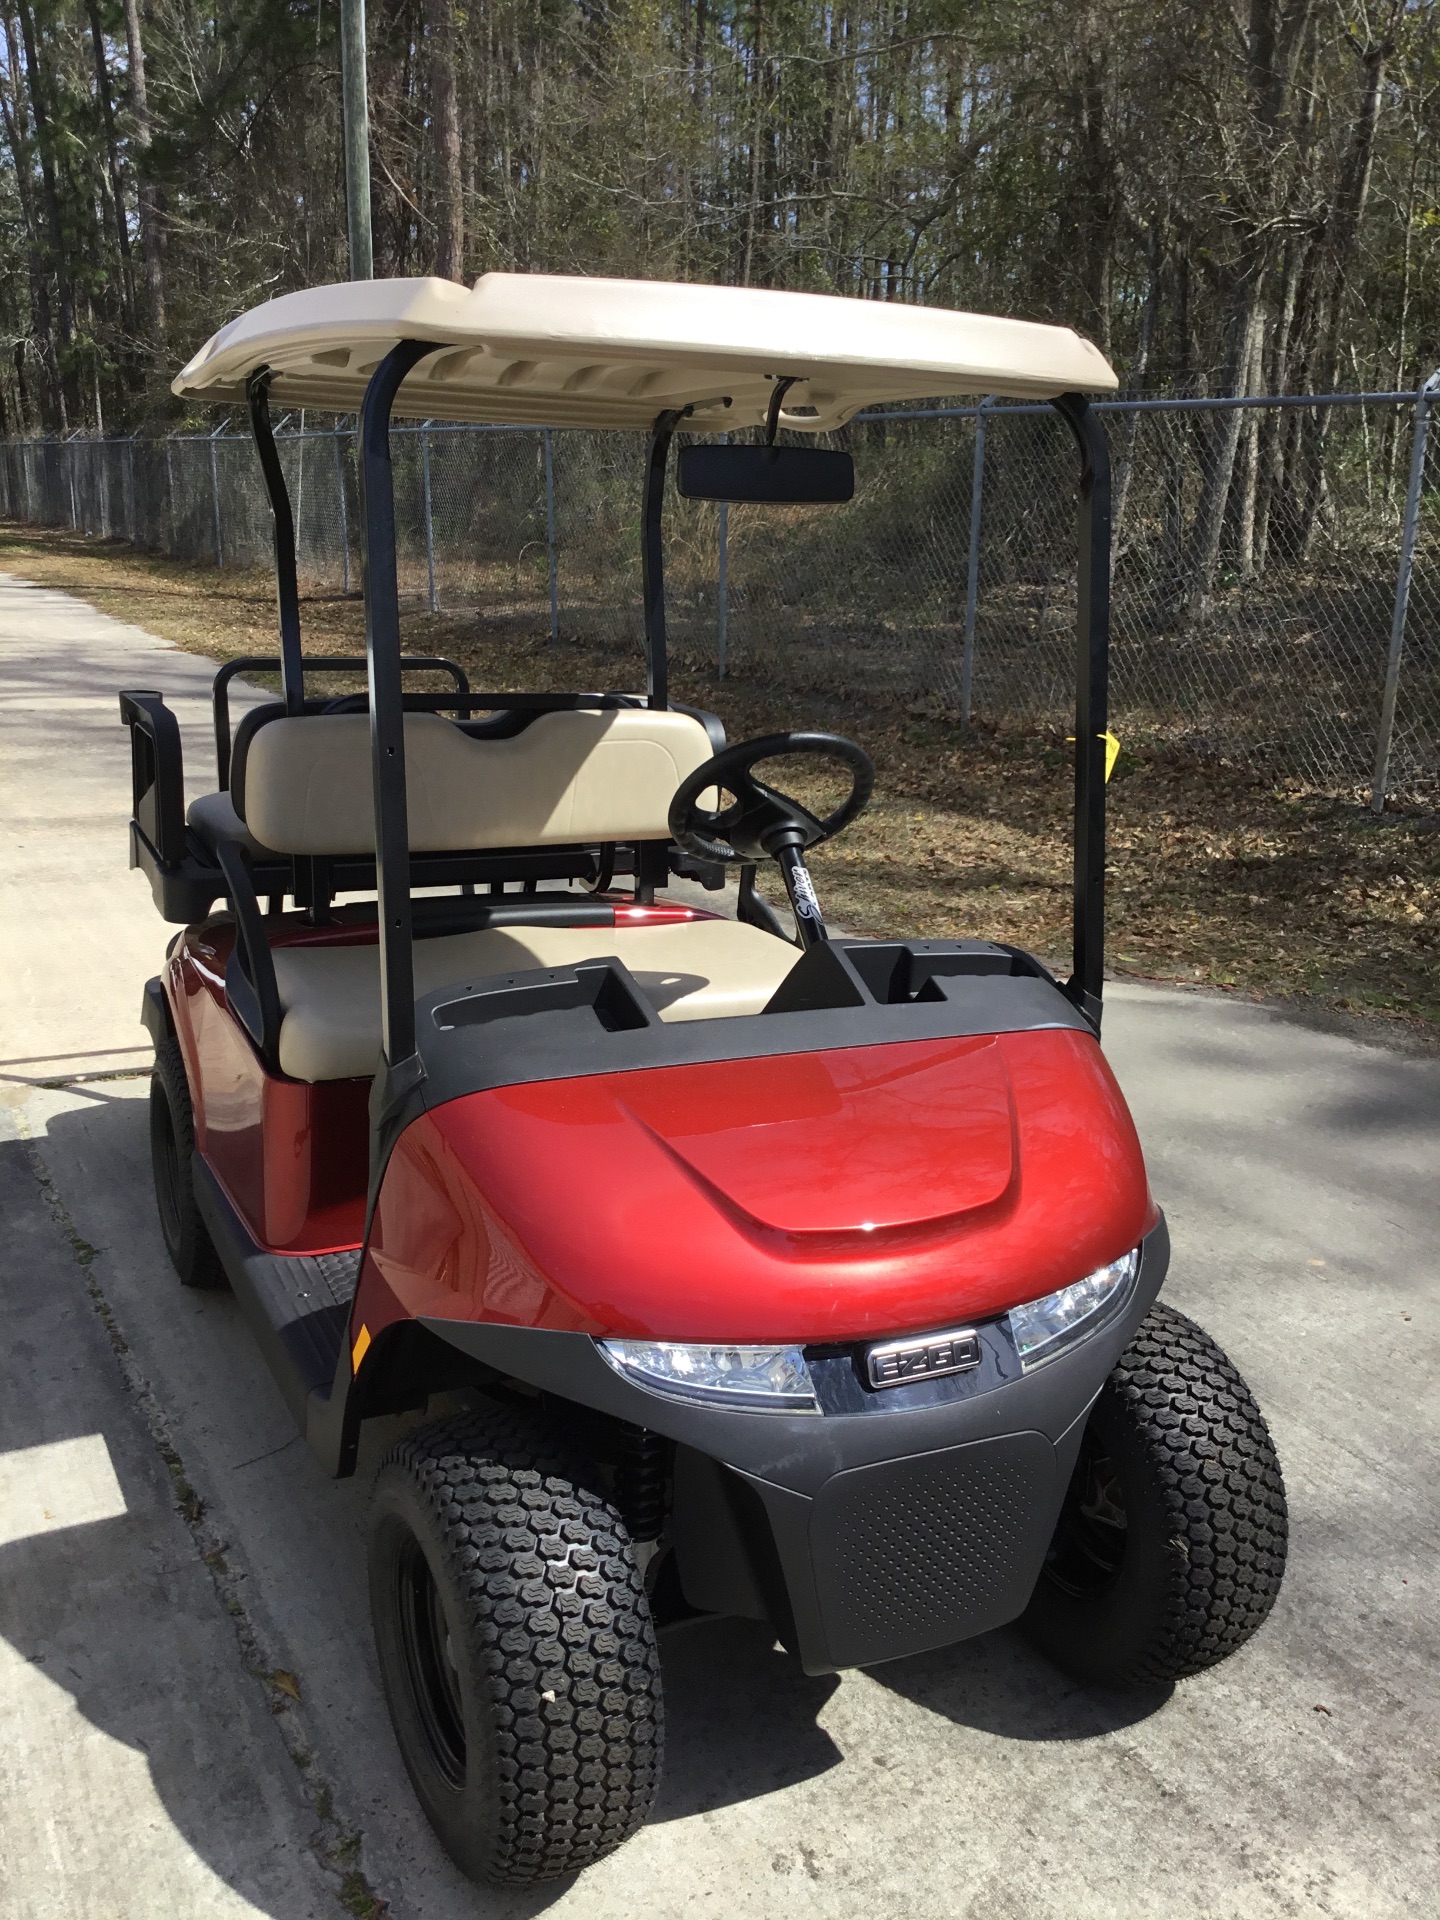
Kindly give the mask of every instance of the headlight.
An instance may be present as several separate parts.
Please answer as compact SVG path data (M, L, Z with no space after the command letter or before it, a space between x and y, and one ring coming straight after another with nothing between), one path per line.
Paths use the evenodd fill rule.
M709 1346L626 1340L602 1340L596 1343L605 1359L621 1373L648 1388L699 1404L775 1412L816 1414L820 1411L804 1356L799 1346Z
M1011 1310L1007 1318L1025 1372L1032 1371L1093 1332L1121 1306L1128 1295L1140 1265L1138 1248L1070 1285L1033 1302Z

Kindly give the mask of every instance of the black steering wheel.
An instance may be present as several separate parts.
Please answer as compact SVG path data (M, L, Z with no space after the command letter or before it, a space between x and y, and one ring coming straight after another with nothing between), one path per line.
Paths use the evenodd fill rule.
M670 836L686 851L712 862L746 864L809 848L835 835L856 818L870 800L874 779L873 763L862 747L843 737L823 732L793 731L769 735L728 747L697 768L677 789L668 814ZM853 788L842 805L821 820L799 803L755 778L751 768L766 759L803 755L836 761L851 769ZM726 789L737 797L731 805L715 812L699 807L699 795L709 788Z
M829 938L803 855L806 849L838 833L864 809L873 790L874 770L868 754L848 738L821 732L797 731L769 735L725 749L695 770L676 790L667 818L670 835L683 849L708 861L741 864L738 917L786 938L769 905L755 891L755 865L761 858L773 858L779 865L794 914L799 942L806 949ZM821 820L798 802L756 779L751 769L766 759L799 754L837 761L851 770L852 790L841 806ZM699 796L710 787L727 790L736 796L731 805L715 812L699 806Z

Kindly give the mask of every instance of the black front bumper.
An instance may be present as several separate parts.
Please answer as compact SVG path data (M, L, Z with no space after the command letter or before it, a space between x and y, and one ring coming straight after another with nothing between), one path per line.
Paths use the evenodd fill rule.
M1028 1375L1021 1374L997 1322L981 1330L986 1362L972 1374L866 1396L824 1391L825 1414L798 1416L708 1408L644 1389L610 1367L588 1336L474 1322L426 1319L429 1330L497 1371L565 1399L665 1435L676 1442L673 1536L683 1589L696 1606L769 1620L810 1674L897 1658L979 1634L1015 1618L1027 1604L1049 1545L1090 1406L1164 1281L1170 1246L1163 1219L1144 1241L1139 1272L1124 1308L1075 1348Z

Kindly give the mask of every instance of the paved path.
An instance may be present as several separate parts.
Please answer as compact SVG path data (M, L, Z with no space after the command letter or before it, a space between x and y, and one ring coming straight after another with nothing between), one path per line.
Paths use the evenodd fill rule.
M1292 1568L1276 1617L1244 1654L1164 1699L1105 1699L1074 1689L1007 1631L946 1653L840 1678L805 1679L757 1628L715 1622L666 1636L670 1753L659 1816L631 1847L575 1884L519 1901L478 1893L451 1870L414 1807L377 1691L363 1582L364 1481L327 1483L302 1448L228 1296L185 1296L165 1264L149 1190L143 1079L61 1079L145 1061L137 1000L168 939L139 875L126 875L127 754L112 691L128 681L196 695L204 666L73 602L0 582L0 1117L25 1141L5 1164L0 1425L0 1906L7 1915L336 1914L346 1832L364 1832L358 1863L399 1920L536 1915L635 1920L708 1913L778 1920L1128 1916L1414 1915L1435 1909L1440 1698L1437 1566L1440 1064L1321 1032L1235 1000L1121 986L1110 994L1106 1044L1133 1104L1176 1247L1170 1294L1230 1348L1270 1415L1291 1487ZM208 765L202 708L180 704L198 766ZM176 1515L176 1475L204 1506ZM295 1675L300 1703L265 1677Z

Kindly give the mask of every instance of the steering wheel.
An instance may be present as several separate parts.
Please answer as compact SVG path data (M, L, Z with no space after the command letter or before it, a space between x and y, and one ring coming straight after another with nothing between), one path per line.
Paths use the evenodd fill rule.
M823 732L793 731L764 736L728 747L697 768L677 789L668 814L670 836L687 851L711 862L747 864L791 850L806 849L835 835L856 818L872 797L874 766L864 748L843 737ZM852 790L841 806L821 820L799 803L755 778L751 768L769 758L802 755L836 761L851 769ZM699 795L710 787L726 789L737 797L730 806L715 812L699 807Z
M804 850L838 833L864 809L873 790L874 766L863 749L847 738L822 732L794 731L765 736L727 748L696 769L677 789L669 810L668 825L672 838L683 848L705 860L742 865L738 917L786 938L768 903L755 892L755 864L763 857L773 858L781 869L802 947L808 948L828 939L815 891L803 857ZM839 762L852 772L851 792L841 806L821 820L798 802L756 779L752 770L758 762L786 755L806 755ZM717 812L700 807L699 795L712 786L735 794L735 802Z

